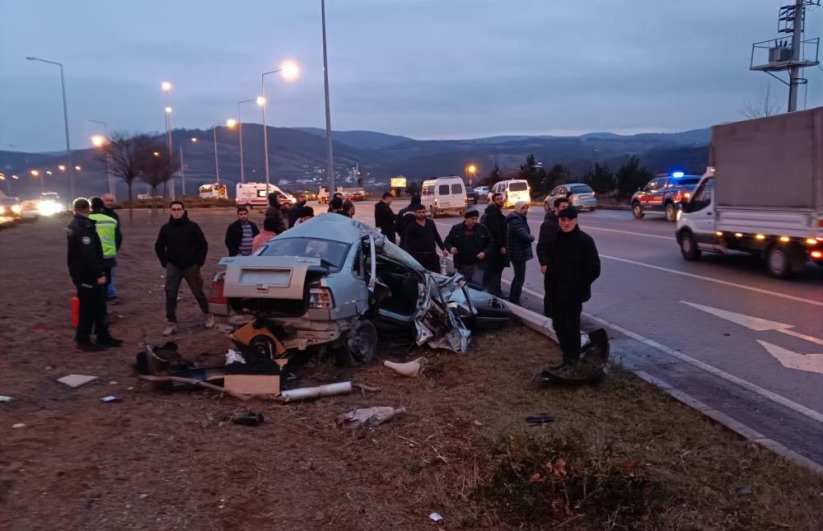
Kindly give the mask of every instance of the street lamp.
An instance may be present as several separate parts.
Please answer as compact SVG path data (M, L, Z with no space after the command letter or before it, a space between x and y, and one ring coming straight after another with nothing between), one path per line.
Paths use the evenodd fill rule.
M106 170L109 192L114 197L114 182L112 168L112 155L110 149L105 149L110 143L107 132L107 126L106 122L95 120L88 120L91 122L104 125L104 135L93 135L91 138L92 145L97 148L104 149L106 156Z
M64 120L65 137L69 171L70 194L72 199L74 198L74 176L72 170L72 157L70 145L70 140L65 85L64 72L62 63L47 60L27 55L26 60L42 62L48 64L59 66L60 72L62 96Z
M281 77L288 81L293 81L299 76L299 67L292 61L284 61L279 68L262 74L261 77L261 96L256 99L257 103L262 109L262 113L264 141L264 156L266 183L268 192L270 184L269 153L268 147L266 118L267 112L267 104L265 88L265 77L270 74L281 73Z
M170 93L172 89L172 84L166 80L161 83L161 88L166 96L166 104L164 108L164 113L167 136L167 145L169 157L171 160L173 157L173 146L171 128L171 118L172 110L170 98ZM173 200L175 195L174 188L174 181L172 178L172 186L171 197ZM168 183L166 180L163 187L167 189Z
M244 169L243 139L242 126L241 105L245 103L255 102L258 100L257 99L251 99L243 100L238 102L238 128L239 142L240 164L240 174L241 182L245 184Z
M328 189L330 195L335 189L335 176L333 158L332 133L330 111L330 99L329 90L327 46L326 29L325 4L325 0L321 0L322 41L323 51L324 92L325 100L326 143L327 151L327 157Z
M32 170L31 169L30 174L34 179L40 178L41 184L41 188L42 192L45 192L45 176L41 176L39 171L37 170Z
M220 185L220 177L219 162L217 144L217 127L223 124L219 122L212 125L213 131L214 150L215 160L216 180L216 184ZM233 119L230 119L225 122L225 127L232 129L237 125L237 121Z
M466 168L466 172L469 178L469 186L473 185L474 179L476 175L477 171L477 166L474 164L469 164Z

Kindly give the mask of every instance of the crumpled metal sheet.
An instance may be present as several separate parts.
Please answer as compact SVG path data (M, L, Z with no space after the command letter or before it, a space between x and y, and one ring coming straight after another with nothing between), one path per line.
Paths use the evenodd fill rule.
M471 314L471 305L464 291L465 280L459 274L449 277L432 274L426 274L426 285L420 287L420 295L418 301L418 310L414 318L417 335L417 345L427 344L433 348L441 348L464 354L468 348L471 333L460 317L456 305L460 304L467 305ZM458 292L463 295L462 302L451 302L451 296Z

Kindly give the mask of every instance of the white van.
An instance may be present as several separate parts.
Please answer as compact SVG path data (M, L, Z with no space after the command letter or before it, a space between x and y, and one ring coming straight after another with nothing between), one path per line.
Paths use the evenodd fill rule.
M294 205L295 200L292 196L273 184L268 184L268 189L266 183L237 183L236 188L236 205L251 208L257 206L266 208L268 205L268 194L274 192L280 192L284 198L282 202L287 202Z
M529 182L525 180L506 180L498 182L494 185L488 195L488 202L491 203L493 195L497 193L502 193L504 200L504 208L513 208L517 202L522 201L529 203L531 202Z
M465 213L466 205L466 189L462 178L458 176L448 176L424 181L421 190L421 203L428 208L433 218L442 214L451 213L455 213L461 216Z

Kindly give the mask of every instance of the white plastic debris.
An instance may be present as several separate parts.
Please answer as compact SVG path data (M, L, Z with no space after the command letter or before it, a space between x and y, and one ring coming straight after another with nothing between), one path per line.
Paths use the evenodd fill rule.
M235 362L245 364L246 362L242 354L230 348L226 354L226 365L228 365Z
M17 429L26 427L27 426L23 423L19 423L12 425L12 427L13 429Z
M444 519L439 513L435 512L434 512L429 515L430 519L435 522L438 523L442 522Z
M385 366L404 376L415 377L423 373L423 366L426 361L426 357L421 357L405 363L399 363L388 361L384 361L384 366Z
M341 415L336 418L337 425L349 427L355 427L363 425L369 427L378 425L389 421L395 416L406 412L406 408L395 408L388 406L376 406L376 407L357 409Z
M0 403L7 403L12 401L13 399L12 397L8 396L0 396Z

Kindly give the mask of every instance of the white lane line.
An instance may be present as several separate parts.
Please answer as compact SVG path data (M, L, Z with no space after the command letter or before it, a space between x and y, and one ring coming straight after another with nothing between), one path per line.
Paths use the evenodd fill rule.
M779 329L778 332L795 337L814 343L821 345L823 345L823 339L821 339L811 336L800 333L793 330L785 329Z
M708 277L644 263L623 258L600 254L600 257L607 259L656 270L719 284L738 288L762 294L769 295L785 299L812 305L823 307L823 301L808 299L803 298L745 285L734 282Z
M594 316L586 312L582 312L585 317L604 326L617 331L646 345L706 371L718 377L744 388L823 424L823 414L740 378L692 357L677 351L650 339L626 329L616 324ZM542 299L543 294L525 287L522 292ZM503 282L511 283L507 279Z
M674 246L677 243L674 234L670 236L663 236L651 234L644 233L640 233L629 231L614 229L604 228L587 225L581 225L581 229L585 231L592 230L596 230L640 236L646 238L650 237L653 238L664 239L670 241Z

